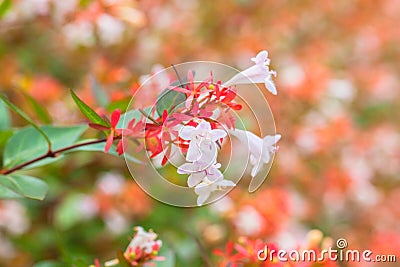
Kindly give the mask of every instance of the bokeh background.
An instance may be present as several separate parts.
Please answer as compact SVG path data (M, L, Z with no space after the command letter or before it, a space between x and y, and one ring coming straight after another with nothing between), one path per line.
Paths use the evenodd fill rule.
M70 98L68 89L72 88L88 103L98 110L112 110L117 107L125 107L145 75L156 69L158 64L166 66L192 60L207 60L220 62L242 69L252 65L248 59L264 48L269 51L273 69L277 70L278 97L267 96L275 117L277 130L283 137L268 179L257 193L248 194L246 186L239 186L218 204L196 209L181 209L162 204L145 195L130 177L123 159L100 153L74 153L67 160L30 171L50 184L50 192L44 201L16 200L0 200L0 266L25 267L42 260L78 258L90 265L94 258L105 260L113 258L117 249L125 249L135 224L154 229L176 259L176 266L203 266L204 256L195 239L199 239L209 259L218 262L211 250L243 236L267 240L285 248L301 247L315 237L315 228L331 239L346 238L351 248L370 249L378 253L400 255L400 89L400 0L358 0L314 1L264 0L207 1L191 0L180 1L76 0L1 0L0 5L0 90L39 122L69 125L86 122ZM29 94L48 110L49 116L36 115L34 108L25 94ZM13 115L11 128L5 120L0 123L3 134L25 124ZM93 87L101 87L105 93L99 97L93 93ZM367 266L364 262L346 266ZM0 139L0 150L5 146ZM386 264L372 266L399 266Z

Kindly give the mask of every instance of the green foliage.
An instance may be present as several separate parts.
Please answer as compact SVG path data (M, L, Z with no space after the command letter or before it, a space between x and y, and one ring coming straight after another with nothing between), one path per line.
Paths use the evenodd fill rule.
M71 194L65 199L61 205L59 205L55 213L55 217L54 218L56 227L62 230L68 229L70 228L80 221L82 218L81 214L77 211L77 209L82 202L82 198L83 196L79 194Z
M163 116L162 115L165 109L169 113L175 109L177 107L186 101L186 94L169 89L165 89L158 97L156 104L156 110L159 116Z
M32 267L65 267L68 266L64 264L59 262L53 261L44 261L37 263Z
M24 93L24 95L27 99L30 104L40 120L44 123L46 124L50 124L51 122L51 118L46 109L33 98L33 97L26 93Z
M11 126L11 122L10 115L6 106L4 102L0 101L0 130L10 129L8 128Z
M157 98L156 106L156 110L159 116L163 116L162 115L165 109L169 113L175 109L177 107L183 105L187 98L186 94L172 90L167 88L162 91ZM181 81L177 81L171 84L171 86L180 86L180 87L184 88L187 83L188 82L186 77Z
M45 140L47 144L48 150L52 149L51 148L51 143L49 138L40 128L29 116L16 106L7 99L4 95L0 94L0 97L3 101L8 107L19 115L35 128L39 133Z
M0 131L0 147L3 147L11 136L13 135L13 131L11 130L4 130Z
M11 6L12 1L10 0L3 0L0 4L0 18L2 18L10 8Z
M105 126L106 127L110 127L110 124L101 117L91 108L84 102L71 90L71 95L76 104L82 113L93 123Z
M32 127L28 127L15 133L8 141L5 148L3 162L3 166L8 169L46 154L47 152L46 144L40 134ZM43 126L39 128L48 138L51 143L53 151L69 146L74 144L87 128L84 124L79 126L67 127ZM36 167L51 163L58 159L59 157L54 158L48 158L40 161L27 167L28 168Z
M15 174L9 175L0 175L0 198L12 198L25 197L40 200L44 199L47 193L48 189L47 184L43 181L39 179L30 176Z

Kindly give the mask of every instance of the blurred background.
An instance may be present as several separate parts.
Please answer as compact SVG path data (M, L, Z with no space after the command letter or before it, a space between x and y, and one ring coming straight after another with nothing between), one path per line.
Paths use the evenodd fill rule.
M242 69L252 65L249 59L261 50L268 49L272 61L271 68L277 71L278 97L267 96L275 117L277 130L283 137L268 179L256 193L248 194L246 186L240 186L218 203L198 209L175 208L155 201L141 191L130 176L123 159L100 153L74 153L66 160L31 171L49 183L50 192L44 201L22 200L0 200L0 266L25 267L42 260L78 258L90 265L94 258L105 260L113 258L117 249L124 249L135 225L154 229L176 258L176 266L203 266L203 260L196 239L201 240L202 246L213 260L212 249L244 236L267 240L285 248L293 248L309 242L315 228L333 239L346 238L351 248L369 249L376 253L396 254L400 258L400 123L400 15L400 0L313 1L265 0L204 1L196 0L175 1L83 0L1 0L0 5L0 91L40 122L68 125L86 122L70 98L68 89L74 89L86 102L100 110L109 110L126 106L145 75L157 69L156 63L166 66L187 61L204 60L216 61ZM13 115L11 128L6 121L0 122L0 130L5 134L12 134L13 127L23 126L23 122ZM48 110L48 114L37 115L27 93ZM100 87L105 94L100 96L93 94L93 87ZM339 266L366 266L365 262L349 264ZM0 139L0 150L5 146ZM399 266L386 264L372 266Z

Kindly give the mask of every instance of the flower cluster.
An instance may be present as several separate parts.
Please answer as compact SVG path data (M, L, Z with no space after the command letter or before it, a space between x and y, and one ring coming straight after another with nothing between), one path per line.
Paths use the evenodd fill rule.
M158 255L160 249L162 245L162 241L157 239L157 234L150 230L149 232L145 231L142 227L135 227L136 233L123 254L124 259L116 259L105 262L105 266L114 266L119 264L121 260L125 260L128 265L133 266L152 266L151 261L162 261L165 259Z
M242 105L236 102L237 93L236 84L264 82L266 87L271 93L276 94L276 90L270 75L276 74L268 68L269 61L267 51L262 51L252 59L255 65L237 74L225 83L214 81L213 73L206 79L199 82L195 80L194 72L189 69L185 84L175 82L159 95L156 109L146 113L143 109L140 109L142 116L138 121L134 119L130 121L126 129L116 129L121 113L118 109L112 113L110 127L93 124L91 126L100 130L108 130L108 136L105 151L109 151L114 139L120 139L116 148L119 155L123 154L126 149L126 142L121 141L122 135L141 140L142 144L137 149L146 149L151 159L161 158L161 165L163 165L180 150L186 154L186 163L180 165L177 171L180 174L189 174L187 184L198 195L197 204L200 206L204 204L214 191L235 187L234 181L225 179L220 169L222 165L217 161L219 148L221 148L228 133L237 138L248 147L250 154L251 176L255 177L259 172L264 164L269 163L276 148L276 144L281 137L280 135L259 137L252 132L236 129L233 111L242 110ZM158 105L166 93L173 95L173 100L167 99L167 106L173 108L159 110ZM155 87L159 92L159 86L152 75L148 80L158 86L146 86L146 91ZM164 73L161 77L164 83L168 78ZM182 103L174 102L174 99L181 99Z

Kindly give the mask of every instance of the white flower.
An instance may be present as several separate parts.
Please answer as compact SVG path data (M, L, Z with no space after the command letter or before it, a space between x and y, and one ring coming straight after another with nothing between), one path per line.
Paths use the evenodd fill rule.
M270 60L268 57L268 52L264 50L258 53L257 56L250 59L256 64L239 73L234 76L229 80L222 85L224 86L228 86L240 84L248 84L252 82L255 83L264 83L266 87L273 95L277 95L277 91L274 83L272 80L272 76L276 76L276 72L269 69Z
M156 240L157 238L157 234L151 231L150 232L146 232L142 227L135 227L136 233L134 237L131 241L127 248L127 252L130 248L132 252L133 251L136 251L136 248L140 248L142 250L146 253L150 254L153 250L154 246L156 245L161 248L162 242L161 240Z
M265 223L263 218L260 214L254 207L250 206L244 206L237 214L235 218L235 224L241 234L248 236L252 236L256 235L260 233L262 229L262 227Z
M188 182L187 182L189 187L193 187L199 184L206 176L209 181L216 181L220 179L223 175L219 169L222 165L218 163L216 163L210 166L206 163L196 162L192 162L194 163L186 163L182 165L179 167L177 172L180 174L190 174L188 178Z
M202 182L195 187L195 192L198 196L197 202L198 206L200 206L204 204L204 203L209 197L211 193L218 190L223 190L227 188L225 187L233 187L237 185L233 182L229 180L225 180L221 174L215 181L211 181L206 177L204 178Z
M125 30L125 24L120 20L114 17L107 14L103 14L98 17L97 22L98 32L100 41L105 45L107 46L116 44L122 41L123 37L123 34Z
M254 134L248 131L244 131L239 129L235 129L237 130L230 131L231 134L239 139L243 143L247 143L250 154L250 163L253 167L251 172L251 176L254 177L258 174L263 164L267 164L271 159L271 157L276 150L276 144L281 138L280 134L273 136L266 135L263 139Z
M66 40L68 47L69 45L72 49L80 45L88 47L94 45L95 41L94 34L94 29L93 24L87 21L77 21L65 25L62 29L62 32Z
M205 161L209 163L214 162L216 157L217 151L215 143L218 139L226 137L226 131L219 129L211 129L211 124L205 121L201 121L196 127L190 126L184 126L179 133L180 137L185 140L190 140L189 146L187 154L186 159L191 162L198 161L202 158L203 163Z

